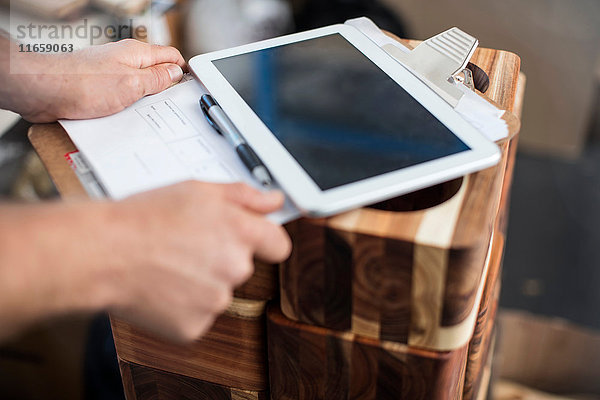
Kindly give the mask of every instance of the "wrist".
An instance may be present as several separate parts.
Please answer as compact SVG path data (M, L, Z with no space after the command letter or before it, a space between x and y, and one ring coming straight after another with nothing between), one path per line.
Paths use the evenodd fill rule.
M123 288L123 284L127 281L130 269L129 249L125 240L127 224L122 215L116 212L118 203L106 201L96 202L86 202L69 205L65 217L69 219L69 226L62 233L67 240L77 247L71 251L60 251L65 258L63 261L70 271L75 271L75 279L67 280L70 284L70 298L66 300L68 305L82 311L92 312L111 309L123 303L127 292Z
M104 240L108 246L105 262L98 278L102 283L103 290L99 298L103 299L104 309L111 311L117 311L127 310L136 300L131 297L136 295L130 290L140 278L137 274L144 270L139 267L150 267L155 260L154 246L145 239L144 231L152 230L152 221L145 217L140 217L137 212L138 206L135 202L127 201L107 202L102 205L103 230L108 233L108 237Z
M19 322L26 324L42 318L74 312L94 312L108 308L115 301L116 289L110 275L115 261L114 237L102 227L107 207L106 203L81 203L77 204L54 204L35 207L11 206L5 207L0 225L0 285L2 289L0 295L0 319Z

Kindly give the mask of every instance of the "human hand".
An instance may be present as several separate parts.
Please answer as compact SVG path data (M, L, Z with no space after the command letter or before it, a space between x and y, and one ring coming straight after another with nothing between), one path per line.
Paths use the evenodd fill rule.
M285 230L268 222L263 215L283 207L283 196L279 193L264 194L242 184L222 185L188 182L130 198L124 202L114 204L114 217L125 230L121 233L123 250L128 252L125 262L116 269L113 286L118 292L114 297L119 300L110 309L113 314L176 341L188 341L196 339L211 326L215 318L225 310L231 301L233 288L246 281L253 273L254 257L273 263L282 261L288 257L291 245Z
M115 315L163 336L178 341L190 341L197 338L209 328L216 316L225 310L232 296L232 290L252 275L254 256L268 262L281 262L289 255L291 243L282 227L271 224L263 216L283 206L283 196L279 193L262 193L241 184L221 185L193 182L187 182L135 196L121 202L65 202L35 206L2 206L0 212L0 341L38 320L66 313L108 310Z
M7 74L8 87L1 91L9 95L10 103L0 105L19 113L30 122L52 122L58 119L81 119L101 117L119 112L144 96L157 93L180 81L186 64L179 51L174 48L146 44L129 38L118 42L88 48L71 54L51 55L13 53L12 70L23 71L18 74Z

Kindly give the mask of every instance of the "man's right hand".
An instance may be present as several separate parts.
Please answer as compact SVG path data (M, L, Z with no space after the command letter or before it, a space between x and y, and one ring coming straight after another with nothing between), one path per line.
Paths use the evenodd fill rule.
M264 215L282 208L284 200L281 193L263 193L242 184L223 185L194 182L187 182L134 196L121 202L88 202L62 203L38 206L4 206L0 216L0 337L14 333L35 321L52 315L84 311L108 310L115 315L174 341L191 341L203 334L230 303L233 289L253 275L253 257L274 263L282 261L290 254L291 243L284 229L269 222Z
M188 182L133 197L124 202L114 204L114 218L120 221L125 231L122 238L125 252L129 249L128 257L118 268L114 278L114 287L120 292L114 297L119 300L111 307L114 314L176 340L185 341L196 339L210 327L215 318L227 308L232 298L233 289L250 278L254 269L254 257L273 263L281 262L288 257L291 249L290 241L284 229L269 222L264 215L280 209L285 201L280 192L262 193L243 184L219 185L194 182Z

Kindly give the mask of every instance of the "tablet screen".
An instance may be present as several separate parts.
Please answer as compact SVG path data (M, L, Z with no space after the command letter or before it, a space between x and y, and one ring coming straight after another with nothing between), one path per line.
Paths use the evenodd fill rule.
M320 188L326 190L468 150L468 146L464 143L390 77L338 33L327 36L212 61L214 65Z

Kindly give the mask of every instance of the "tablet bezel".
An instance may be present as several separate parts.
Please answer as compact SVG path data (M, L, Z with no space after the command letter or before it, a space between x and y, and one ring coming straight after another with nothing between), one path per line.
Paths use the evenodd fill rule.
M196 56L190 60L189 65L192 72L217 101L268 168L279 185L302 212L314 216L324 216L380 201L459 177L496 164L500 158L499 148L483 136L438 95L357 29L347 25L335 25ZM471 149L463 152L440 158L327 190L323 192L302 167L292 156L218 70L212 61L265 49L307 40L338 33L373 62L428 110Z

